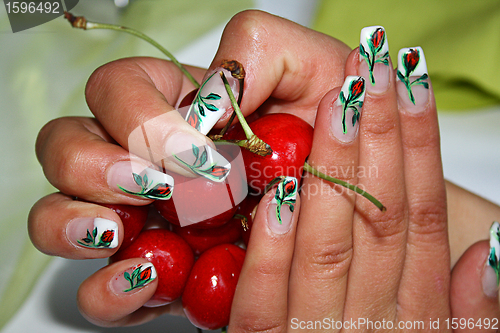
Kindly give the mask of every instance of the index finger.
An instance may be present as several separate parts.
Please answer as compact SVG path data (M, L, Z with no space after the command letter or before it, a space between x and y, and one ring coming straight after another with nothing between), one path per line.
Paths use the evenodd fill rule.
M227 25L223 34L219 48L210 68L215 68L224 59L234 59L243 64L246 72L244 93L241 103L242 112L247 115L260 107L260 112L284 112L297 115L313 125L318 105L325 93L336 87L341 86L344 80L344 65L350 50L348 46L334 38L265 12L254 10L248 10L235 15Z

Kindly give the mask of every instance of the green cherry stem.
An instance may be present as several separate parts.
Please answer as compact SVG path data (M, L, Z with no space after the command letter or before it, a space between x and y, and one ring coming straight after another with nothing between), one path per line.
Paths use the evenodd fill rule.
M225 75L222 71L220 74L234 110L243 129L247 139L245 140L241 140L235 143L240 146L247 149L252 152L260 155L264 156L272 154L272 150L271 147L255 135L248 124L238 105L238 104Z
M82 16L77 17L72 14L68 12L64 12L66 18L74 28L79 28L84 30L99 29L105 29L119 31L128 33L140 38L149 43L155 47L168 57L186 76L193 84L195 88L199 88L200 84L196 80L178 60L167 50L158 43L148 36L138 31L131 28L110 24L92 22L88 21Z
M383 204L370 194L356 186L349 183L327 175L317 170L306 162L304 164L304 170L310 173L315 176L330 182L340 185L357 193L361 195L366 198L376 206L380 211L385 212L387 208Z

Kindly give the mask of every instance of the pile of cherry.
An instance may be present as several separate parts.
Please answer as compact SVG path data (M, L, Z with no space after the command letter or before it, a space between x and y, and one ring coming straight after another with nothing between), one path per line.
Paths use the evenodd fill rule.
M266 185L276 177L285 176L293 176L299 179L306 159L311 149L313 130L309 124L294 115L280 113L261 116L249 124L255 134L272 148L273 153L263 157L241 148L247 179L241 180L241 186L249 186L249 194L242 202L223 213L195 224L181 227L176 211L180 205L192 205L194 211L217 204L217 199L223 192L228 193L228 182L233 177L242 177L243 172L233 165L226 181L217 183L203 178L198 178L196 182L186 181L185 177L174 174L175 187L171 200L159 200L148 206L105 205L120 214L124 227L124 239L118 252L110 258L112 262L132 258L145 258L156 267L158 284L155 294L145 306L156 306L168 304L182 297L182 304L186 315L195 326L204 329L217 329L228 325L232 301L245 256L244 244L248 246L253 217ZM240 124L232 126L222 138L229 140L246 139ZM158 211L162 219L153 228L145 227L149 215L150 220ZM224 151L224 145L220 145L220 153L231 159L230 153ZM246 224L241 222L243 215L246 219Z

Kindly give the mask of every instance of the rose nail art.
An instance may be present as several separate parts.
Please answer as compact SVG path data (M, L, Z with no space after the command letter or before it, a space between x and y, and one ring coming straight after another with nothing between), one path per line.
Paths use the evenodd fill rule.
M410 100L415 106L416 102L412 88L413 86L422 85L425 89L429 89L427 69L426 63L423 51L421 47L413 47L411 48L404 48L399 51L398 56L398 64L397 77L405 86Z
M93 221L93 229L87 229L86 236L83 238L77 240L77 243L82 246L90 248L116 248L118 245L118 226L116 222L109 220L101 218L95 218Z
M351 142L356 136L358 131L360 118L365 95L365 81L363 77L357 76L348 76L345 80L338 97L333 107L331 127L333 133L341 142Z
M174 179L170 176L162 172L149 168L145 168L140 174L136 173L132 173L133 179L135 183L139 188L139 190L130 190L118 185L119 189L126 193L149 199L162 200L168 200L172 195L174 184Z
M240 81L232 77L231 72L221 67L213 71L201 85L197 94L187 113L185 119L189 124L200 132L206 135L223 115L228 111L232 111L233 109L222 80L218 73L223 71L231 87L233 93L237 99L239 95Z
M286 177L281 181L279 182L276 191L275 195L270 204L276 204L276 208L275 213L279 224L283 224L281 210L283 205L287 205L290 211L293 212L294 210L298 188L298 183L296 177Z
M231 169L231 163L219 153L209 145L186 133L181 132L170 135L164 151L168 152L168 160L173 162L180 166L184 169L216 182L223 182L227 177Z
M500 225L498 222L494 222L490 228L490 251L487 264L495 271L496 277L496 284L498 288L500 281Z
M155 279L158 276L154 267L151 263L147 263L131 268L132 272L126 271L123 276L125 280L127 280L130 286L122 292L128 292L145 286Z
M184 166L196 174L216 182L222 182L228 175L232 165L221 155L209 146L207 145L199 147L193 144L191 150L187 152L183 152L178 155L173 156Z
M377 63L379 63L389 67L389 49L385 31L382 26L373 26L369 27L366 27L361 30L359 52L361 61L365 60L368 66L369 75L371 84L375 85L374 68Z

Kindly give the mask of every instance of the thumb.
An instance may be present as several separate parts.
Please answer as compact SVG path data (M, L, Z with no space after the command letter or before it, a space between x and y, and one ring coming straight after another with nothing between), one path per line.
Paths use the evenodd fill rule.
M474 243L461 257L453 269L451 280L451 296L452 318L456 318L456 326L451 328L458 332L462 331L473 332L496 332L499 328L500 309L498 295L498 288L497 279L495 271L488 263L488 259L490 252L490 247L487 240ZM464 317L467 322L462 322Z

